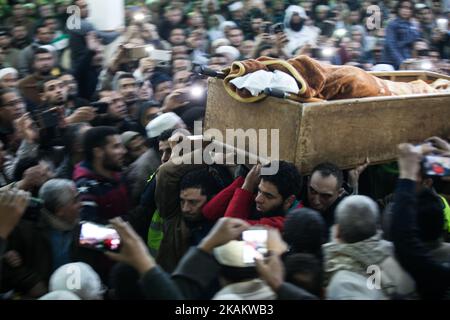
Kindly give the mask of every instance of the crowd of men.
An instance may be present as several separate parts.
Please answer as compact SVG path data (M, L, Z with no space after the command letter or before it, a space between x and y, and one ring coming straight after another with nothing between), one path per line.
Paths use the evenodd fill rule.
M448 73L450 52L449 1L311 1L255 0L153 1L146 5L142 0L126 6L126 26L114 31L100 31L89 20L89 7L85 0L40 3L13 1L2 5L0 29L0 288L1 299L258 299L442 299L450 297L450 246L446 241L450 231L449 178L429 175L420 165L428 153L450 156L449 137L432 137L420 147L400 144L398 163L372 166L363 158L360 167L345 172L325 158L307 177L292 163L277 161L278 172L273 175L264 174L264 164L253 165L191 164L176 162L175 146L190 142L195 123L206 116L207 79L197 71L202 66L221 71L235 61L266 56L285 59L302 54L337 65L349 64L368 70L420 69ZM94 250L80 245L81 220L115 227L120 237L120 252ZM247 247L241 233L250 230L267 230L266 254L249 263L242 258ZM79 28L67 28L67 6L77 5L82 16ZM80 270L80 286L67 287L72 268ZM382 279L370 287L367 281L375 265ZM182 157L195 157L200 148ZM367 8L377 4L376 14Z

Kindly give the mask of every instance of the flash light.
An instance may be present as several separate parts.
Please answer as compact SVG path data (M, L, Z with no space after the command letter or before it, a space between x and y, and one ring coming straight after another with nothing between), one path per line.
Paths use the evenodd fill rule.
M202 86L196 85L190 89L190 93L192 97L197 99L202 97L204 93L204 88Z
M322 49L322 55L325 57L329 57L333 56L334 52L334 49L330 47Z
M136 13L133 17L133 19L137 22L141 22L145 19L145 15L143 13L139 12L140 13Z
M427 69L425 70L432 69L433 66L431 62L427 61L423 61L420 65L421 69Z
M341 37L340 38L345 36L347 32L347 30L343 28L339 29L338 28L335 32L335 34L337 37Z

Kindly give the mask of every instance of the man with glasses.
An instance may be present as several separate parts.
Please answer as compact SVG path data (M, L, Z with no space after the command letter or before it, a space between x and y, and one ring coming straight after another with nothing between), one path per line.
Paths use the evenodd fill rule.
M420 38L421 35L419 29L412 23L411 19L413 16L413 3L408 0L398 2L396 9L397 18L389 23L386 29L386 38L384 50L384 58L385 62L391 64L398 70L404 60L411 58L413 45L416 40Z

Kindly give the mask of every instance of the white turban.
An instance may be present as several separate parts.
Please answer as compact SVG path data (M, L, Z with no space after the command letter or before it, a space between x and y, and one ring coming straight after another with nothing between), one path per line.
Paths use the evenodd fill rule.
M4 78L6 75L11 74L16 74L14 75L18 76L18 71L16 69L12 68L3 68L5 69L0 69L0 80Z
M216 53L219 54L224 54L228 56L232 61L236 60L240 57L240 53L239 50L234 47L230 46L221 46L216 49Z
M167 112L169 113L164 113L151 121L149 123L146 127L147 135L150 138L155 138L157 137L166 130L171 129L178 128L184 124L182 119L176 114L172 112Z

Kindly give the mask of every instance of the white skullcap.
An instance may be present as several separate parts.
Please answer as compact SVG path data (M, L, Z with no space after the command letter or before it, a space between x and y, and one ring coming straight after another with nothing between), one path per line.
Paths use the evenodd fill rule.
M231 267L239 267L244 268L249 266L244 263L243 259L244 255L244 246L245 242L241 241L233 240L222 246L218 247L214 249L213 253L216 259L220 265Z
M147 135L150 138L155 138L157 137L166 130L175 128L183 123L182 119L176 114L172 112L164 113L151 121L149 123L146 127Z
M239 2L236 2L228 6L229 11L231 11L231 12L243 9L244 7L243 3L241 1L237 1Z
M395 70L393 66L389 64L376 64L378 65L374 65L371 69L371 71L386 72L394 71Z
M303 7L295 5L290 5L286 10L286 15L289 13L294 14L292 13L297 13L301 18L305 19L309 18L308 17L306 13L306 12Z
M49 291L69 291L75 294L83 300L96 300L101 299L104 292L103 286L99 276L92 267L85 263L79 262L74 263L70 263L62 266L55 271L50 278L49 285Z
M53 291L39 298L38 300L82 300L77 295L70 291L58 290L57 291Z
M240 53L238 49L234 47L230 46L221 46L216 49L216 53L219 54L225 54L229 56L231 60L236 60L240 57Z
M14 68L9 68L11 67L7 68L0 69L0 81L4 77L9 74L15 74L16 76L18 75L18 71Z

